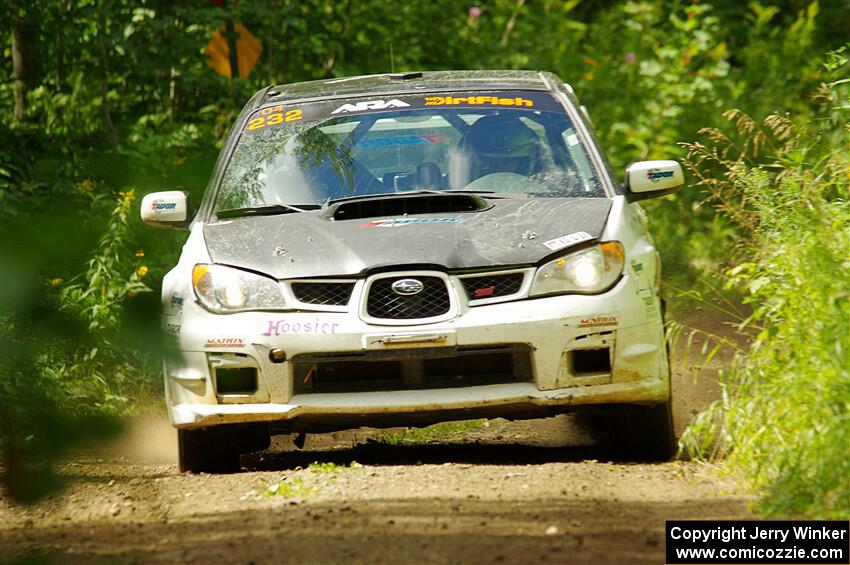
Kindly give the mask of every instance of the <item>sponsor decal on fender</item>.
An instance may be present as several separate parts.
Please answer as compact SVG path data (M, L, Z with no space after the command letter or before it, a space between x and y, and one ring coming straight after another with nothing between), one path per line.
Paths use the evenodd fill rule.
M207 338L204 348L240 348L245 346L244 340L240 338Z
M616 317L612 316L597 316L592 318L582 319L577 327L584 328L606 326L618 325L618 321Z
M268 320L266 330L260 335L267 336L292 335L315 334L335 334L339 323L335 322L320 322L318 318L311 322L297 322L284 319L278 320Z

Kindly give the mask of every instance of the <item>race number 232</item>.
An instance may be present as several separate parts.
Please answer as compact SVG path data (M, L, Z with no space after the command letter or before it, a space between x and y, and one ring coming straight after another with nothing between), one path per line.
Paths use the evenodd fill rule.
M286 123L298 121L302 120L302 110L295 109L284 112L282 106L278 106L271 108L266 108L260 111L260 116L249 120L247 128L248 131L255 131L270 126L274 126Z

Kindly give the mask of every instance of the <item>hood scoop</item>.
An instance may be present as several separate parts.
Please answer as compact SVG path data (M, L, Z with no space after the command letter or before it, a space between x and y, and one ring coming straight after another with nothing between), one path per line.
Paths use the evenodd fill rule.
M492 206L487 201L479 196L467 194L439 194L434 194L402 196L391 195L386 197L381 197L343 202L336 205L332 212L332 220L349 220L380 217L444 213L473 212L485 210Z

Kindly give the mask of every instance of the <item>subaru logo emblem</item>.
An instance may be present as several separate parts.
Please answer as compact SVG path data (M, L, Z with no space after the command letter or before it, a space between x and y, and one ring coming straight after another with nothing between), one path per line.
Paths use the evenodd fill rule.
M405 296L411 296L419 293L425 288L421 281L414 279L402 279L395 282L391 285L392 290L397 294Z

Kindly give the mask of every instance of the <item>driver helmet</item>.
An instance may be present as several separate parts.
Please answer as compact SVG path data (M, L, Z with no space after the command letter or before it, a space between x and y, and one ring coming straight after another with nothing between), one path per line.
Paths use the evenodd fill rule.
M459 147L472 155L474 171L472 175L473 179L492 173L505 172L529 176L538 171L540 152L537 136L532 130L516 117L504 117L497 114L480 118L468 131L461 140Z

